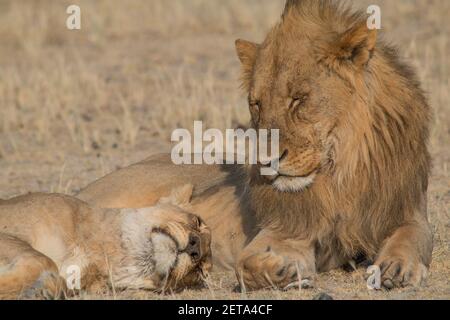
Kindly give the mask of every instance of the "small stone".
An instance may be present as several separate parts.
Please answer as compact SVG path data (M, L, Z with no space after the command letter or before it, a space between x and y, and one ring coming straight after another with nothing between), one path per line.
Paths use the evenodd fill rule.
M100 149L100 145L95 141L94 140L91 144L92 149L94 150L98 150Z
M330 300L328 301L335 300L331 296L325 293L321 293L319 294L312 299L315 300Z

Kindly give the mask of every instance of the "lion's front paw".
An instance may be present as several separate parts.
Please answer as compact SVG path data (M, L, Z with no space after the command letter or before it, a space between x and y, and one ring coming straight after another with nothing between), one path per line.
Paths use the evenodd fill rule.
M271 250L266 251L268 252L254 254L242 260L238 265L237 275L242 288L249 290L270 289L278 289L285 290L301 286L303 288L309 288L313 285L310 276L300 261L296 261L277 254Z
M426 266L421 263L408 258L391 256L379 258L376 264L381 269L381 284L387 289L411 286L418 287L424 284L427 277L428 270Z

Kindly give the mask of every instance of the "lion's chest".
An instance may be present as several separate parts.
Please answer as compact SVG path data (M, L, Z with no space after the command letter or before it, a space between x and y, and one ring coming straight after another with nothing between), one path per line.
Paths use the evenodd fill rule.
M329 235L333 240L330 242L334 243L340 249L341 255L350 258L352 258L361 254L371 255L376 249L378 240L372 237L373 231L364 219L362 215L359 215L353 212L337 212L334 218L331 231Z

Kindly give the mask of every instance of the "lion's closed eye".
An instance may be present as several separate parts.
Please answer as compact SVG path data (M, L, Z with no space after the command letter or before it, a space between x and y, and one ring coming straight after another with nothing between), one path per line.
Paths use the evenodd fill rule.
M261 109L261 102L257 101L249 101L249 107L252 118L256 123L259 122Z
M292 98L289 107L289 109L294 111L297 110L303 106L305 106L304 105L308 98L308 96L307 94L303 94L301 95L297 95Z

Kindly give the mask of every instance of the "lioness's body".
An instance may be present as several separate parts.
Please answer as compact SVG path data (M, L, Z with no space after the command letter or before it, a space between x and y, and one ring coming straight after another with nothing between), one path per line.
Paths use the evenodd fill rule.
M255 236L257 229L256 222L246 203L246 195L244 191L245 179L240 173L240 168L215 165L211 166L203 165L173 165L169 154L159 154L151 157L145 161L113 173L90 185L78 195L80 199L104 208L140 208L152 206L157 202L159 198L167 196L173 188L188 183L194 185L194 195L190 205L190 210L200 216L214 232L212 239L212 246L214 265L218 267L233 268L238 257L244 247Z
M92 290L101 288L108 282L116 288L137 288L153 290L161 290L174 279L182 283L194 264L186 259L181 259L181 254L168 252L174 242L180 247L186 247L188 235L194 229L189 226L192 215L172 205L162 204L157 208L138 210L101 209L92 207L82 201L72 197L55 194L32 194L0 202L0 298L16 298L20 296L32 298L55 298L66 293L66 280L71 276L71 283L75 286L79 283L81 287L73 289ZM200 256L207 256L207 240ZM142 275L138 265L149 271L147 275ZM184 261L171 265L176 259ZM166 278L160 275L167 271ZM168 232L163 234L158 230ZM144 233L146 238L140 238Z

